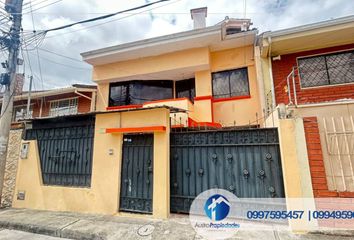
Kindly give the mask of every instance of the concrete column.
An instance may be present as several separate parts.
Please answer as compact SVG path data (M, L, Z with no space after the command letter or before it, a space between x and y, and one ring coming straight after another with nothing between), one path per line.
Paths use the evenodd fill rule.
M278 123L279 139L282 165L283 177L287 207L288 210L298 210L315 209L309 165L308 156L307 158L306 142L304 132L303 122L301 118L297 119L280 119ZM313 229L317 223L316 222L308 223L307 219L301 219L299 220L289 220L290 228L295 232L300 233L309 231Z
M200 71L195 73L195 82L196 94L196 98L194 102L194 115L195 119L193 120L196 120L200 122L213 122L212 95L212 80L211 73L208 69L204 71Z
M170 216L170 148L169 127L167 127L165 132L154 132L154 150L153 185L153 218L166 219ZM169 119L169 111L166 111L166 121L170 120Z
M310 171L305 138L304 131L303 123L302 119L280 119L278 131L279 131L280 148L281 152L282 166L284 182L285 194L287 198L297 198L308 197L313 198L313 193L312 188Z

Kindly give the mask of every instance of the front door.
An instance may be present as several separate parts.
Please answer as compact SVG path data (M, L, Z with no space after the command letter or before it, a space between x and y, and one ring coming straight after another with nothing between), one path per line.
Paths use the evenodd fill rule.
M137 134L135 135L124 135L123 141L122 165L120 199L120 211L147 213L152 213L152 198L153 176L153 134Z

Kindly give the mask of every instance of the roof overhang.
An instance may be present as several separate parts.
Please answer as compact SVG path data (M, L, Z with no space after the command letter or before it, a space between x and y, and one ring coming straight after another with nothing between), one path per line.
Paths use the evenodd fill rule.
M262 34L260 41L261 49L261 55L264 57L281 55L304 51L324 48L354 43L354 15L346 17L320 22L282 30L266 32Z
M79 92L95 92L96 90L97 89L89 88L81 88L70 87L66 88L60 88L47 91L33 92L31 94L31 99L54 96L63 94ZM25 94L14 96L14 101L28 100L28 93ZM0 104L2 101L2 97L0 100Z
M212 51L217 51L231 48L235 48L249 45L253 45L257 34L257 30L253 30L236 33L231 35L223 36L222 28L226 26L217 25L209 27L162 36L119 45L81 53L83 60L92 65L101 65L110 63L160 55L194 48L208 47Z

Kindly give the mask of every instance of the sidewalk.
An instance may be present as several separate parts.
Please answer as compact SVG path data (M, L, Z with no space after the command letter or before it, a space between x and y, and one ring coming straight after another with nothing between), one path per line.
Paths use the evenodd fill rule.
M100 239L104 240L119 239L129 240L142 239L173 240L201 239L195 233L189 222L188 217L183 215L174 215L168 220L158 220L101 215L83 214L63 212L56 212L22 209L10 209L0 209L0 228L12 229L64 238L89 240L94 239ZM255 232L247 231L239 231L234 239L259 239L276 240L299 239L311 239L346 240L353 239L353 237L344 232L347 236L317 234L295 235L288 232L274 230L272 231L259 231Z

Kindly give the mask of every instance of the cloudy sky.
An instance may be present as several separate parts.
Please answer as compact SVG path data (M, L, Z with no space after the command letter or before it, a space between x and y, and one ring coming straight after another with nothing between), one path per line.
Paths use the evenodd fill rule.
M226 16L238 18L246 17L252 19L254 28L258 28L260 32L279 29L346 16L354 14L354 0L246 0L246 7L243 0L171 0L141 10L119 15L112 18L92 23L79 25L68 29L48 33L38 50L29 46L25 52L25 76L34 75L34 86L36 90L68 86L74 83L91 83L91 66L81 61L81 52L128 42L192 29L192 23L189 10L193 8L208 6L207 26L213 25L223 20ZM149 0L24 0L24 15L22 24L28 40L30 35L27 31L35 29L36 30L47 29L121 10L145 4ZM62 57L49 52L54 52L72 59ZM32 5L33 14L29 13ZM4 1L0 0L0 8Z

